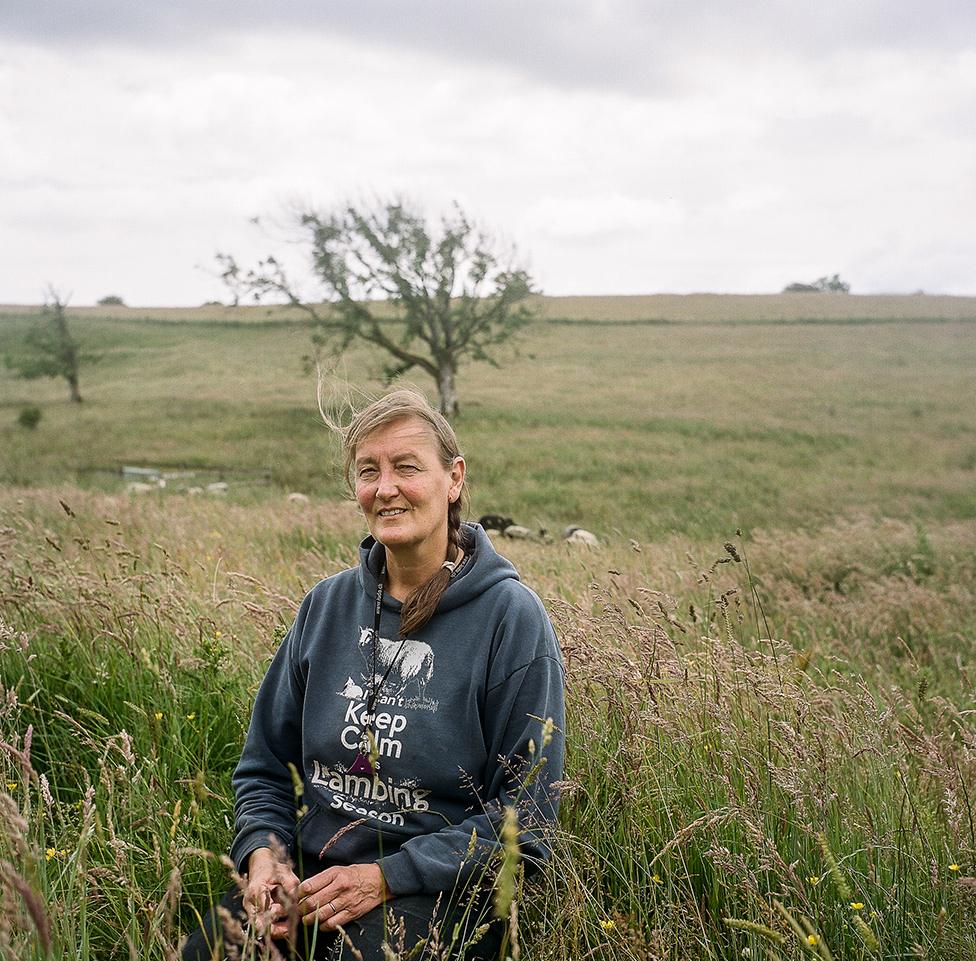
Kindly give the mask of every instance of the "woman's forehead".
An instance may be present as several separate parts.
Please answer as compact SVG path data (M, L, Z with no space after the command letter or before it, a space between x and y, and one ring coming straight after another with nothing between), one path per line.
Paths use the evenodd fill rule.
M413 416L407 416L377 427L359 442L356 448L356 461L372 459L381 454L388 456L399 453L419 453L424 452L437 454L438 447L436 438L430 426L420 418Z

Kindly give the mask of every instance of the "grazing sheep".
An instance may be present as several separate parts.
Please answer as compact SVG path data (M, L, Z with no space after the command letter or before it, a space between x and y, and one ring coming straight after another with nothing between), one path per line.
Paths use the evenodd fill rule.
M156 484L149 484L141 482L129 482L126 486L126 492L130 494L144 494L157 491L160 487Z
M580 546L584 546L591 549L596 549L600 547L600 543L597 537L589 531L575 526L567 527L563 538L569 543Z
M513 524L506 527L502 532L504 536L513 539L532 539L536 537L535 533L529 529L520 525Z
M500 532L504 532L506 528L514 525L514 520L500 515L488 514L481 517L478 522L482 527L486 531L492 530Z
M287 501L291 503L302 505L306 505L310 504L310 498L305 494L298 492L292 492L287 495Z
M206 486L206 491L211 494L218 495L226 495L229 486L226 482L220 481L211 483Z
M434 656L431 646L424 642L413 640L396 641L380 637L377 642L375 671L377 686L388 670L387 682L389 692L396 697L402 697L411 683L416 683L420 699L425 696L426 685L432 677ZM368 667L372 668L372 628L363 627L358 643Z

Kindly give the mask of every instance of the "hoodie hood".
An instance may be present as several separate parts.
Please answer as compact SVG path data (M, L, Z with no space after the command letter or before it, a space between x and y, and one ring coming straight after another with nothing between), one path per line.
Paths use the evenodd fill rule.
M501 581L509 579L520 581L518 573L513 564L497 552L483 528L479 524L464 523L462 526L473 546L468 550L466 558L439 601L436 612L449 611L472 600ZM384 547L370 534L360 544L359 582L368 597L373 598L376 592L378 579L384 557ZM400 610L400 602L386 594L384 598L384 608Z

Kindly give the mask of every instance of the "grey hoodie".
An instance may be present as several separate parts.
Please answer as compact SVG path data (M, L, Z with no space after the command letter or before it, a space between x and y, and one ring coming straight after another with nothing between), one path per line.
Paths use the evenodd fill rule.
M375 724L380 765L373 776L346 773L357 757L369 689L374 603L384 549L370 536L360 546L360 566L320 581L305 598L258 691L243 754L234 775L236 835L230 856L242 871L251 852L275 836L298 858L310 855L334 863L378 862L394 895L445 891L478 878L499 846L498 829L504 807L514 806L519 816L520 846L528 867L547 856L546 828L555 820L557 802L551 785L562 777L564 742L563 671L558 643L540 599L520 581L514 566L496 552L480 525L466 525L474 545L427 624L401 646L398 631L400 602L385 595L377 649L379 677L393 663L377 703ZM304 790L298 799L289 764L298 772ZM545 719L553 721L551 738L543 749Z

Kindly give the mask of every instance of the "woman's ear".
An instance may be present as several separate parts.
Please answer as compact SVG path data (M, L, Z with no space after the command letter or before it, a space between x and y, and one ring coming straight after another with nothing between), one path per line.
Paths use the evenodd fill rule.
M466 473L466 466L463 456L455 457L450 471L451 479L451 487L449 493L449 502L454 503L460 496Z

